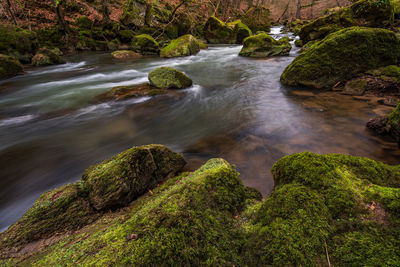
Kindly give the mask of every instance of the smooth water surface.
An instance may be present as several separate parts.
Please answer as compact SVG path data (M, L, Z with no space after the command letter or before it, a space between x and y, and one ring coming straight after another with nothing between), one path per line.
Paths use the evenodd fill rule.
M31 69L24 75L0 82L0 230L14 222L31 206L41 193L58 186L78 180L86 168L133 146L152 143L164 144L185 155L191 168L197 167L211 157L222 157L236 165L245 184L258 188L265 196L273 190L273 179L270 172L272 164L284 155L307 150L319 153L346 153L359 156L365 156L393 164L400 164L400 155L394 143L380 141L364 128L368 118L390 111L334 93L315 93L286 88L278 82L281 73L297 54L298 50L294 48L290 56L267 59L253 59L238 57L241 46L214 46L191 57L172 59L148 58L127 62L115 60L107 53L87 53L69 57L68 64ZM172 66L188 74L194 81L194 87L168 95L97 104L90 104L94 96L110 90L113 86L139 84L147 81L147 73L160 66ZM281 38L280 28L272 28L276 38Z

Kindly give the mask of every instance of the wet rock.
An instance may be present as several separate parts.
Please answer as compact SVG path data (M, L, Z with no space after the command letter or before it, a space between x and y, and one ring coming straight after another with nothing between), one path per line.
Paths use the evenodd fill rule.
M236 43L236 38L234 28L228 25L214 16L213 16L211 17L210 17L205 25L204 30L204 34L207 41L212 44L232 44Z
M288 55L291 49L291 46L287 37L277 41L267 34L265 33L261 33L247 38L244 41L243 47L239 54L241 56L260 58L276 56L281 56Z
M0 79L9 78L18 75L18 74L23 72L23 67L19 61L13 57L11 57L6 55L0 54Z
M114 57L114 58L124 60L128 60L141 58L144 57L140 54L129 50L118 50L120 51L115 51L110 54Z
M342 92L343 94L350 95L358 96L363 95L367 87L368 83L368 81L364 79L355 79L348 81L345 85L344 89Z
M143 194L161 182L173 176L181 170L186 163L182 156L161 145L147 145L149 146L135 147L130 149L116 156L97 165L91 167L85 171L82 177L86 190L88 190L90 202L96 210L105 210L124 206Z
M182 89L187 88L191 86L193 82L192 81L188 76L181 72L169 67L161 67L151 72L148 77L151 85L155 86L156 88L163 89Z
M93 102L95 103L109 101L114 101L125 100L131 98L139 97L152 96L166 93L166 90L162 90L152 86L146 83L144 84L128 86L120 86L112 88L110 91L95 97Z
M160 56L164 58L168 58L179 57L189 56L197 53L200 51L200 47L199 42L194 36L188 34L171 41L170 44L163 48L160 52Z
M367 129L368 128L381 135L383 134L387 134L388 132L387 126L388 118L387 116L381 116L372 119L368 121L367 125Z
M32 65L35 66L44 66L48 65L63 64L67 62L59 55L59 50L51 50L47 48L40 48L32 59Z
M154 40L150 35L146 34L141 34L143 35L138 35L133 38L132 43L132 49L136 52L140 53L143 55L154 55L158 54L160 50L159 45L159 43Z
M303 43L302 40L298 39L300 40L296 40L295 42L295 46L298 47L303 47Z
M334 33L312 46L306 51L299 55L285 70L281 76L281 80L284 84L292 86L305 86L319 89L324 88L331 88L339 82L348 80L357 74L376 68L397 63L400 58L400 39L393 32L388 30L357 27L352 27Z
M5 233L7 237L3 242L9 246L14 246L24 244L42 238L51 236L58 232L64 232L69 230L73 230L92 222L97 217L89 202L85 197L85 193L82 189L82 183L78 182L73 184L67 185L53 190L43 194L25 214L25 215L8 229Z

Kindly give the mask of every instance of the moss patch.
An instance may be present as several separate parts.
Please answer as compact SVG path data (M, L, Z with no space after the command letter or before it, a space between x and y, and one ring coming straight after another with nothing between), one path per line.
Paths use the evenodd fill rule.
M18 75L18 74L23 72L23 67L20 62L16 59L12 57L6 55L0 54L0 79L9 78Z
M63 64L67 62L60 56L60 51L59 49L53 50L46 48L40 48L32 59L32 65L37 66L44 66L48 65Z
M187 88L191 86L193 82L188 76L181 72L169 67L161 67L149 73L148 77L151 84L157 88L162 89L182 89Z
M140 53L144 55L151 55L158 54L159 52L159 45L150 35L146 34L142 34L134 37L132 41L132 49L136 52Z
M353 75L383 66L397 64L400 58L400 40L393 32L382 29L352 27L334 33L328 36L323 40L315 44L296 58L285 70L281 77L281 81L285 84L293 86L304 86L318 88L325 88L334 86L337 82L349 80Z
M204 34L207 41L212 44L232 44L236 43L236 39L235 32L234 28L224 23L224 22L213 16L208 19L208 20L204 27Z
M160 51L160 56L166 58L178 57L189 56L197 53L200 51L200 47L199 42L194 36L190 35L185 35L173 40L165 47Z
M246 38L243 43L243 47L239 54L241 56L260 58L267 57L288 55L291 49L292 48L288 38L283 38L277 41L267 34L265 33L262 33Z

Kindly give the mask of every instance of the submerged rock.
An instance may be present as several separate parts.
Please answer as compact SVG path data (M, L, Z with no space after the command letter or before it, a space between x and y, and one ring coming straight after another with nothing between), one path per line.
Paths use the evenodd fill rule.
M266 57L279 56L289 55L291 48L292 48L288 38L283 38L277 41L267 34L265 33L261 33L254 36L249 37L244 40L244 44L242 49L239 54L241 56L260 58Z
M354 26L382 27L390 23L393 18L393 1L381 1L361 0L346 8L341 9L326 16L317 19L307 24L301 28L299 35L304 44L310 41L322 39L329 34L344 28Z
M224 22L213 16L211 17L210 17L205 25L204 30L204 34L207 41L212 44L232 44L236 43L236 39L235 32L234 28L224 23Z
M371 119L367 124L367 128L368 128L374 131L380 135L389 135L393 137L397 142L400 149L400 101L399 101L397 106L393 112L388 116L383 116Z
M32 65L35 66L44 66L48 65L63 64L67 62L59 55L60 50L55 49L57 50L51 50L47 48L40 48L32 59Z
M126 205L166 179L172 177L181 170L186 163L182 156L161 145L148 145L150 146L135 147L97 165L91 167L84 172L82 179L89 196L90 204L97 210L104 210L116 208Z
M169 44L160 51L160 56L164 58L169 58L178 57L189 56L197 53L200 51L200 47L199 42L194 36L188 34L171 41L170 44Z
M363 95L367 87L368 83L368 81L364 79L358 78L359 79L354 79L347 82L346 83L343 92L343 94L352 95L358 96Z
M110 54L114 57L114 58L124 60L128 60L141 58L144 57L140 54L129 50L118 50L120 51L115 51Z
M141 34L143 35L138 35L133 38L132 43L132 49L136 52L140 53L143 55L153 55L158 54L160 50L159 45L159 43L154 40L154 38L147 34Z
M379 29L356 27L352 27L334 33L328 36L323 40L315 44L301 54L286 68L281 77L281 80L284 84L292 86L303 86L317 88L327 88L332 87L339 82L348 80L358 73L362 73L368 70L398 63L400 59L400 39L391 31Z
M165 94L167 91L156 88L147 83L144 84L128 86L120 86L112 88L110 91L95 97L94 101L95 103L107 101L116 101L125 100L130 98L150 96L153 96L161 94Z
M181 72L169 67L161 67L151 72L148 77L151 84L152 85L160 89L183 89L192 86L192 81L188 76Z
M18 74L23 72L23 67L20 62L16 59L12 57L6 55L0 54L0 79L9 78L18 75Z

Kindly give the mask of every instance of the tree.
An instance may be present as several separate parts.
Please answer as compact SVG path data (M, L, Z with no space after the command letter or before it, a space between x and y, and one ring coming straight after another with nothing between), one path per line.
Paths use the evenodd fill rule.
M108 24L110 21L110 19L109 14L110 14L107 2L109 1L106 0L102 0L102 14L103 16L102 21L104 25Z
M63 3L64 5L65 0L52 0L54 6L57 19L57 21L61 31L64 33L68 32L68 28L66 22L64 18L64 13L62 7Z
M4 0L6 4L5 3L5 8L10 15L12 21L16 26L17 24L16 18L15 16L11 6L10 0Z

